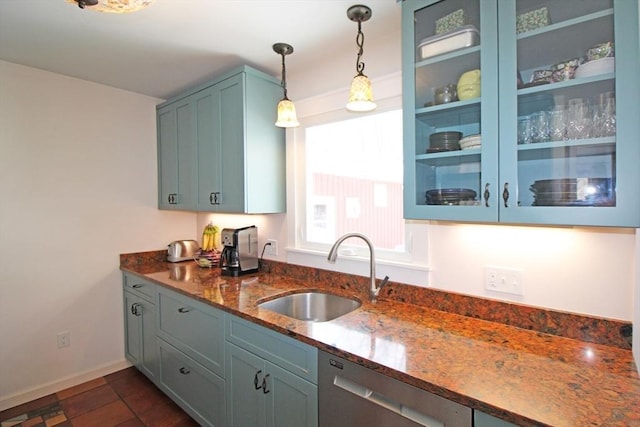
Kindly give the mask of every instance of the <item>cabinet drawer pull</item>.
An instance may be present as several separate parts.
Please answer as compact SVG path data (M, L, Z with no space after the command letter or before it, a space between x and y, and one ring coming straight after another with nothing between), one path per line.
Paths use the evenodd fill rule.
M132 288L137 289L141 288L145 285L143 284L134 284L133 286L132 284Z
M489 188L490 184L488 183L486 183L483 195L485 203L485 207L489 207L489 203L490 193Z
M179 370L180 373L184 375L186 375L190 374L190 370L184 367L181 367Z
M508 207L509 192L508 187L509 186L508 182L505 182L502 196L504 201L504 206L507 207Z
M191 311L191 309L183 307L182 307L178 309L178 312L183 313L187 313Z
M270 374L266 374L263 379L261 389L262 387L263 393L263 394L267 394L271 391L267 389L267 383L266 381Z
M259 385L259 382L258 375L261 374L262 371L260 370L258 371L257 371L254 377L254 386L256 390L259 390L263 387Z
M142 315L141 310L142 307L140 303L135 303L131 305L131 313L136 316L140 316Z
M210 192L209 200L211 205L219 205L220 203L220 192L212 192L211 194Z

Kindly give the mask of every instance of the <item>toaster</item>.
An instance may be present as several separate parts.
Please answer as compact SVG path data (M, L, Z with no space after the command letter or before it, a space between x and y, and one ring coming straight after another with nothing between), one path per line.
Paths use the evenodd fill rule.
M187 260L193 260L197 255L200 248L198 242L194 240L180 240L171 242L168 246L167 253L167 261L172 262L179 262Z

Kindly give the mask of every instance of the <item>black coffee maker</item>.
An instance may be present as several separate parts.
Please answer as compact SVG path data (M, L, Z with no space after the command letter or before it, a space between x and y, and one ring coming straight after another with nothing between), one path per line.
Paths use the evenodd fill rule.
M221 275L236 276L258 272L258 251L257 230L256 226L242 227L244 228L232 229L226 228L221 231L221 241L223 248L220 259Z

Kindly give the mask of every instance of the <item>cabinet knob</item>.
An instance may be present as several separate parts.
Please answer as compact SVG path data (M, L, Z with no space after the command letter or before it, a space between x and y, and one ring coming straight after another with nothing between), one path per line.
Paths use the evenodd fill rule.
M483 195L485 203L485 207L490 207L489 204L490 193L489 189L490 183L486 183Z
M263 394L267 394L271 391L267 389L267 383L266 381L270 374L266 374L263 379L261 389L262 387L263 393Z
M258 375L261 374L262 371L260 370L258 370L255 375L254 378L254 386L256 390L260 390L262 387L259 383Z
M508 207L509 192L508 188L509 186L508 182L505 182L502 196L504 201L504 207Z
M180 373L184 375L186 375L190 374L190 370L184 367L181 367L179 370Z
M183 313L187 313L191 311L191 309L183 307L182 307L178 309L178 312Z

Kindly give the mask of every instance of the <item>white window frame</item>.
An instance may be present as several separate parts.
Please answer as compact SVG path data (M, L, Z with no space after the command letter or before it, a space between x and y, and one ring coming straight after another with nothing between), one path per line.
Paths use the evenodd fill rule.
M353 119L365 115L374 115L396 110L401 110L401 97L394 97L380 102L377 109L369 113L354 115L343 108L338 110L306 118L299 128L295 132L295 139L298 151L300 157L296 163L299 173L298 183L308 186L305 168L306 159L304 151L305 143L305 133L307 128L315 126ZM299 220L297 224L298 231L295 243L295 248L328 252L334 242L319 242L311 237L305 235L307 229L305 222ZM393 251L380 248L375 248L377 260L386 261L411 262L410 249L406 243L411 238L405 226L405 251ZM341 254L348 254L348 256L368 257L368 249L362 240L347 241L340 246ZM295 210L301 213L300 219L304 218L307 223L312 220L313 212L307 212L308 196L305 192L295 200ZM326 200L327 205L331 206L331 198L321 198ZM376 246L376 241L372 237L372 243ZM333 207L337 203L333 199Z
M348 119L355 114L373 114L402 108L401 89L401 80L399 72L380 81L374 80L374 88L382 88L382 97L377 99L378 108L373 113L350 113L344 109L344 91L332 92L322 96L296 102L300 127L287 130L287 200L288 210L286 223L288 227L287 258L288 263L367 276L369 271L369 259L368 250L361 248L352 255L341 253L336 264L329 264L326 259L331 244L310 245L302 246L304 228L302 220L307 220L305 209L305 178L304 127ZM401 256L389 257L380 250L376 250L376 271L378 279L388 275L390 280L427 287L428 271L427 263L428 241L427 236L428 222L405 220L405 243L406 251ZM341 248L349 248L347 240Z

